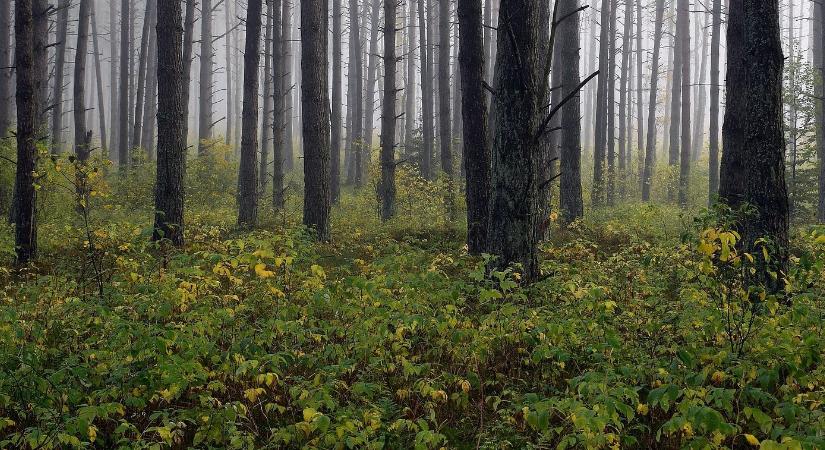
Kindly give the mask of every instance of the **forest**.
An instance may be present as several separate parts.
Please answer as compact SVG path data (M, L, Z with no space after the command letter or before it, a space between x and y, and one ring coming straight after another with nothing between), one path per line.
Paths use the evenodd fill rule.
M825 449L825 13L819 0L370 0L0 0L0 449L738 449L793 450Z

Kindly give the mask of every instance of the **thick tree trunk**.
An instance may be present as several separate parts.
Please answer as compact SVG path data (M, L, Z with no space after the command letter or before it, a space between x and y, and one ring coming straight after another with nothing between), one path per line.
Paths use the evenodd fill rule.
M11 21L11 1L0 2L0 139L5 138L12 124L13 92L11 83L13 71L12 64L12 51L11 35L13 28Z
M16 205L13 216L15 227L15 246L16 264L24 265L37 255L37 228L35 211L36 193L33 174L36 166L36 143L38 91L34 57L36 43L34 33L32 0L15 0L15 52L17 123L16 137L17 143L17 158L15 184L15 197Z
M381 167L381 178L379 183L378 192L380 199L380 215L383 222L395 216L395 198L396 194L395 179L395 138L396 116L396 68L397 64L395 48L396 6L396 0L384 0L384 52L383 56L384 68L384 92L382 108L381 145L380 163Z
M330 169L329 164L330 152L329 103L327 82L328 74L328 56L327 52L328 40L328 4L327 0L301 0L301 61L302 83L301 95L302 105L302 130L304 150L304 207L303 222L305 226L314 230L318 239L323 241L330 240L330 225L329 221L330 209Z
M709 206L716 202L719 186L719 128L720 68L721 27L722 15L722 0L713 0L712 11L712 33L710 69L710 100L709 149Z
M145 99L147 80L150 78L147 73L148 67L148 60L149 42L151 38L152 30L152 12L155 8L154 0L147 0L141 41L137 80L132 141L135 147L141 147L141 142L143 126L143 116L142 112L145 105Z
M74 145L75 153L79 161L84 163L88 160L91 149L91 130L87 130L86 119L85 89L86 73L86 59L88 51L89 21L92 0L81 0L77 31L78 35L74 63L73 115L74 119ZM83 190L80 195L87 195ZM83 186L79 185L78 190Z
M333 70L332 74L331 135L330 177L331 200L333 204L337 204L340 199L341 150L342 116L342 55L341 44L342 32L341 23L342 19L341 0L332 0L332 19L333 23L332 32L333 37L332 44L332 62Z
M63 149L63 143L62 138L64 125L63 120L63 104L64 98L63 91L65 75L65 64L68 33L68 27L70 3L69 0L59 0L57 7L58 12L57 23L57 32L56 36L57 42L55 48L54 82L52 90L52 111L51 136L52 140L51 145L51 152L58 155Z
M578 93L567 102L560 111L561 115L560 176L560 212L563 223L570 223L579 218L583 217L583 204L581 178L581 149L580 95ZM579 29L579 13L569 17L558 25L557 38L557 44L562 49L559 53L561 72L561 89L563 98L571 94L580 83L579 66L579 50L580 46ZM578 0L563 0L558 3L562 13L576 10L579 6Z
M354 81L353 90L354 96L353 101L351 139L354 159L355 177L354 181L357 188L362 187L365 180L365 167L368 160L365 154L371 152L371 144L368 148L364 138L364 131L363 66L360 40L360 25L357 0L350 0L349 4L350 22L350 42L352 59L350 60L351 72ZM368 100L367 104L368 116L372 114L373 106L372 100L374 89L368 86L367 96ZM373 132L371 123L367 134L371 136Z
M273 0L273 37L272 46L274 78L273 95L273 146L274 150L273 159L273 208L277 211L283 210L285 203L284 166L284 99L285 91L284 87L283 72L284 60L282 52L282 45L281 2L289 0Z
M95 70L97 89L97 104L100 129L100 139L103 155L105 158L108 154L105 109L105 99L102 75L101 59L101 54L99 46L99 39L94 2L91 2L91 19L94 57L95 61Z
M681 78L682 83L681 96L681 126L679 187L678 200L681 207L686 207L688 200L689 176L692 149L691 140L691 61L689 0L678 0L677 22L682 26L676 25L679 30L680 48L682 53Z
M213 68L212 29L212 0L201 0L201 11L200 60L199 93L198 138L198 156L204 156L208 150L208 140L212 139L213 116L212 101Z
M487 250L491 172L491 154L487 139L487 113L486 96L483 86L485 79L484 45L482 34L481 0L458 0L458 17L460 29L459 44L459 61L463 86L462 92L463 156L466 173L466 196L468 229L467 234L468 253L481 254Z
M501 4L496 67L495 97L496 121L494 144L492 151L492 190L491 194L488 251L497 257L496 264L499 268L518 263L526 281L535 279L539 273L537 249L539 213L538 194L539 153L536 148L546 93L543 66L546 56L542 51L540 34L546 29L541 16L541 4L539 0L525 0L521 2L508 2Z
M652 180L653 167L656 159L656 141L657 137L656 114L659 74L659 60L661 45L665 4L664 0L656 0L656 18L654 22L655 26L653 51L651 59L651 68L650 95L648 104L647 131L644 166L642 177L642 200L646 202L650 200L650 192Z
M186 155L186 125L187 117L185 59L185 52L182 43L183 25L181 15L181 3L177 1L159 1L158 6L157 44L158 48L158 135L157 178L155 190L155 211L153 240L169 240L173 245L182 246L184 242L184 179ZM187 4L187 19L189 11L190 4Z
M609 65L609 41L611 0L602 0L601 9L598 67L600 75L597 82L595 117L594 169L592 193L592 202L594 206L604 205L605 199L604 193L605 187L604 173L606 157L607 139L606 133L607 116Z
M260 45L262 6L262 0L249 0L247 11L246 26L246 34L244 58L244 72L241 155L239 171L238 212L238 226L246 228L255 227L257 220L257 195L258 191L257 168L258 138L258 80L260 56Z
M421 80L422 92L422 136L423 140L420 159L421 176L427 179L433 179L434 174L432 157L434 136L433 121L433 100L431 44L427 26L428 22L426 14L429 10L429 0L418 0L418 6L420 41Z
M408 39L408 47L406 57L406 74L405 99L404 142L405 146L404 153L405 158L411 155L410 149L413 138L413 132L415 123L416 111L416 85L414 48L416 48L416 5L414 1L410 1L409 12L409 22L407 23Z
M119 77L120 76L119 88L118 143L119 148L118 161L121 172L124 172L130 166L129 129L129 74L130 32L130 14L131 0L122 0L121 5L120 63Z
M365 152L361 166L362 174L362 180L366 174L363 167L369 163L373 146L374 122L374 113L376 109L374 101L378 74L377 68L378 64L378 41L380 24L379 15L381 0L372 0L371 9L371 22L370 39L367 80L363 110L363 129L360 133L364 140L363 151ZM357 7L357 2L352 0L349 2ZM358 48L360 49L360 32L359 35L359 44ZM358 61L361 61L359 52ZM357 78L361 79L362 75Z
M825 223L825 126L822 125L825 120L825 101L824 99L822 108L818 107L814 109L816 136L817 159L819 168L818 185L818 194L817 221L820 223ZM816 70L822 70L823 66L823 55L825 52L825 42L823 42L823 30L822 23L823 19L822 8L822 4L818 2L812 2L813 15L812 32L812 37L813 41L812 48L813 65ZM814 96L819 99L823 98L823 87L821 82L819 83L814 83Z
M37 95L36 114L38 140L45 142L49 132L48 125L48 113L51 109L48 80L50 75L48 69L50 44L49 37L49 14L52 9L48 0L32 0L34 52L35 78Z
M782 113L782 75L783 63L777 0L731 0L728 17L727 46L726 108L723 129L723 148L720 183L720 198L735 211L746 204L756 209L753 215L740 221L741 244L743 251L754 253L761 267L754 279L765 284L767 290L778 293L783 290L787 272L788 250L788 199L785 183L784 143ZM760 257L762 245L767 245L771 261L765 261ZM768 244L760 243L762 238L768 239Z

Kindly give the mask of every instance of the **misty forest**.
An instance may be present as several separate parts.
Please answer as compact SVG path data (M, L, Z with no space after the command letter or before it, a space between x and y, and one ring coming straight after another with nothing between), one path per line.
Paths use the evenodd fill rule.
M0 449L739 449L825 449L825 4L821 0L0 0Z

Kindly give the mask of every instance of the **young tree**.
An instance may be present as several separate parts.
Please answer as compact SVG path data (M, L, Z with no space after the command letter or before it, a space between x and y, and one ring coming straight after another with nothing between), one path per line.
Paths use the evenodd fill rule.
M427 17L425 13L425 3L426 5L426 11L429 12L429 0L418 0L418 12L420 39L421 85L422 93L422 130L423 140L420 158L420 163L421 175L427 179L432 179L433 175L432 163L434 134L433 123L433 97L432 74L432 57L427 29Z
M450 87L450 13L449 8L450 0L439 0L439 43L438 56L439 60L438 69L439 97L439 125L441 168L450 181L454 177L451 144ZM452 200L448 198L448 204Z
M360 25L357 0L350 0L349 4L350 24L350 50L351 58L349 63L351 68L350 73L354 80L353 89L354 98L347 100L352 102L352 124L350 134L355 174L355 184L358 188L362 187L365 177L366 158L365 153L371 152L371 147L365 146L363 122L364 112L363 87L363 65L360 40ZM373 107L373 99L374 86L367 92L369 116ZM371 125L367 133L371 136L373 132Z
M135 147L140 147L143 127L143 111L145 104L145 98L147 82L151 77L148 73L149 56L148 55L149 47L152 31L152 15L155 8L155 0L147 0L144 18L143 31L141 37L140 57L139 56L135 107L134 114L134 122L132 138L132 142Z
M181 3L177 1L159 1L158 6L157 44L158 48L158 86L159 90L158 123L157 177L155 191L154 240L169 240L173 245L182 246L184 242L184 179L186 152L186 125L187 117L185 61L182 41L183 27L181 15Z
M13 102L12 101L12 88L11 84L13 70L12 66L11 35L13 28L11 21L11 1L0 2L0 139L4 138L9 130L11 123Z
M720 95L719 80L720 72L719 67L720 59L722 8L722 0L713 0L712 11L712 31L710 70L710 95L709 154L709 204L715 203L719 187L719 101Z
M242 227L255 227L257 220L257 194L258 190L257 169L258 137L258 79L260 56L260 45L262 6L262 0L249 0L247 11L246 26L246 34L244 58L244 72L241 159L239 168L238 215L238 225Z
M366 163L369 163L373 146L374 123L375 99L376 86L378 75L377 69L379 57L378 53L379 45L380 10L381 0L372 0L371 7L371 14L369 52L367 72L367 83L365 92L366 96L363 102L363 130L359 133L363 138L364 159ZM357 1L351 0L350 3L357 6ZM360 34L359 32L358 48L360 49ZM358 56L358 61L361 61L360 50ZM359 81L363 76L358 76Z
M155 151L154 144L155 131L156 127L157 103L157 35L156 31L157 23L157 8L153 7L151 16L149 44L145 102L143 106L143 126L139 146L145 149L149 158L153 160Z
M95 7L94 2L91 2L90 9L93 43L93 48L95 63L95 70L97 85L98 115L100 124L100 139L104 157L108 155L105 107L105 100L102 75L101 54L99 46L99 36L96 19Z
M110 69L110 125L109 158L113 161L117 161L120 154L120 149L118 140L119 122L118 118L119 114L119 100L118 69L119 65L117 23L117 0L109 0L109 19Z
M656 156L656 140L657 136L656 117L656 112L659 76L659 60L661 45L665 4L664 0L656 0L656 3L653 51L651 59L651 77L648 107L648 117L644 167L642 178L642 200L646 202L650 200L650 193L652 178L652 174Z
M561 112L560 179L560 211L563 223L569 223L583 216L583 206L581 176L581 144L580 95L575 89L580 84L579 65L579 14L573 14L565 19L558 25L557 38L560 49L561 85L562 97L575 96L562 107ZM561 13L568 13L576 10L579 6L578 0L562 0L558 3Z
M272 135L274 122L272 117L273 95L274 80L272 62L273 27L274 3L270 0L266 0L267 7L264 44L263 106L261 129L261 154L259 170L258 181L262 190L267 186L269 170L269 156L273 148L272 141Z
M201 18L200 53L199 96L198 135L198 156L204 156L208 149L207 141L212 138L213 118L213 66L214 54L212 46L212 0L201 0Z
M36 82L34 59L35 42L34 33L32 0L15 0L15 52L17 123L16 137L17 141L17 165L16 163L14 221L15 227L15 252L17 265L24 265L37 255L37 228L35 212L36 194L33 175L36 164L36 117L39 91Z
M63 116L63 90L65 74L65 60L67 46L69 14L70 4L69 0L59 0L57 7L58 16L57 19L57 25L55 53L54 79L52 91L53 96L51 132L51 153L56 154L62 152Z
M680 42L681 58L681 79L682 83L681 96L681 117L680 164L678 198L679 206L686 207L688 200L688 188L692 146L691 138L691 62L689 0L677 0L677 25Z
M616 62L616 37L618 0L614 0L611 5L609 20L608 49L608 72L606 90L607 90L606 109L606 134L607 156L606 160L607 176L607 186L606 190L607 204L612 206L615 202L616 163L615 120L615 110L616 106L615 102Z
M282 1L282 9L281 20L282 24L281 35L282 59L282 80L284 88L283 93L284 100L283 123L283 137L282 156L285 171L293 171L294 159L292 121L293 112L293 83L292 79L293 65L293 60L291 52L291 47L292 43L291 36L291 14L290 7L292 1Z
M183 48L183 70L184 78L183 105L188 111L190 99L191 79L191 69L193 58L194 32L195 16L195 8L198 0L186 0L186 5L184 21ZM183 122L184 130L183 128L184 142L188 139L188 128L189 122L187 116ZM158 48L158 58L160 63L160 51ZM157 130L160 132L160 125Z
M283 210L285 203L284 170L284 106L285 88L282 74L284 63L282 52L281 34L282 30L281 17L281 2L288 0L273 0L273 37L272 46L274 78L273 97L273 146L274 150L273 161L273 207L276 211Z
M594 172L592 194L592 202L595 207L604 204L604 176L607 142L606 130L607 126L608 81L609 67L609 55L611 0L602 0L601 9L599 44L598 68L600 75L597 84L595 115Z
M483 86L485 79L484 43L482 37L481 0L458 0L458 17L460 29L459 46L459 61L463 87L462 92L463 156L466 173L466 196L468 229L467 234L468 253L479 254L487 250L491 172L491 154L487 139L487 110L486 97Z
M91 0L81 0L78 22L77 33L78 33L74 64L73 114L74 118L74 141L75 153L79 161L83 162L87 161L91 150L91 130L87 130L86 121L85 86L86 74L86 58L88 51L89 21L91 12Z
M628 168L626 164L627 156L629 152L630 131L627 126L629 81L631 61L630 62L632 40L631 42L632 20L632 0L625 0L624 23L622 42L622 55L620 71L619 94L619 103L618 112L619 118L618 155L618 169L619 197L623 198L625 193L627 172Z
M746 204L755 209L754 215L739 221L742 250L761 256L760 246L766 245L770 255L770 261L759 259L762 269L754 277L774 292L781 292L787 272L788 252L788 198L785 182L784 138L782 116L782 79L783 61L777 0L731 0L728 16L727 47L726 108L723 127L723 149L720 174L720 199L735 210ZM768 240L767 244L760 243L763 238Z
M414 50L416 46L416 6L414 1L410 1L409 12L409 22L407 23L408 41L406 60L406 75L405 98L404 143L405 147L404 151L405 157L409 157L412 140L416 114L416 88L415 61Z
M224 39L225 54L226 86L226 123L225 144L230 146L233 142L233 138L232 134L233 130L235 113L234 108L235 102L233 98L233 78L232 55L232 47L231 42L234 31L232 27L232 17L233 13L231 7L233 3L228 0L224 0L224 6L225 25L226 31ZM243 137L241 137L242 144L243 146ZM241 131L243 134L243 123ZM264 172L261 172L262 177Z
M342 64L341 41L342 36L341 25L341 0L332 0L333 39L332 44L332 64L333 70L332 74L331 135L331 150L330 165L331 177L330 181L331 187L331 203L338 204L340 197L340 173L342 118Z
M118 160L120 169L123 173L130 165L129 156L130 152L128 135L129 111L129 50L130 36L129 32L130 26L130 0L122 0L121 7L120 64L119 104L118 127L118 149L119 147Z
M302 83L301 95L302 111L302 130L304 149L304 197L303 220L304 225L314 230L319 240L326 241L330 239L329 217L330 213L330 143L329 104L327 80L328 74L328 23L327 19L328 7L328 0L301 0L301 61Z
M397 63L395 49L395 33L397 9L397 0L384 0L384 92L382 108L381 145L380 163L381 167L381 177L378 188L380 200L380 215L382 220L387 221L395 215L395 197L396 193L395 180L395 165L396 91L396 67Z
M683 54L682 47L684 40L680 23L678 10L681 8L677 3L677 13L676 28L674 38L674 43L672 67L672 77L669 131L669 152L668 165L675 168L679 162L680 157L679 146L680 141L681 117L682 108L681 106L682 94L681 90L683 85L682 76ZM671 201L675 199L675 192L672 186L668 186L668 196Z

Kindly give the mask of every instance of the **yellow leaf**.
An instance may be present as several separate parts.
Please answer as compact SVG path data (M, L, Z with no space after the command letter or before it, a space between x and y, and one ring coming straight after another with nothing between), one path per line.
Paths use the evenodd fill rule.
M303 411L303 418L305 422L310 422L317 416L321 414L314 409L312 408L305 408Z
M254 270L258 277L263 278L268 278L274 276L274 272L272 271L266 270L266 265L262 263L258 263L260 264L255 265Z
M745 438L748 444L749 444L756 447L760 445L759 441L754 435L750 434L744 434Z

